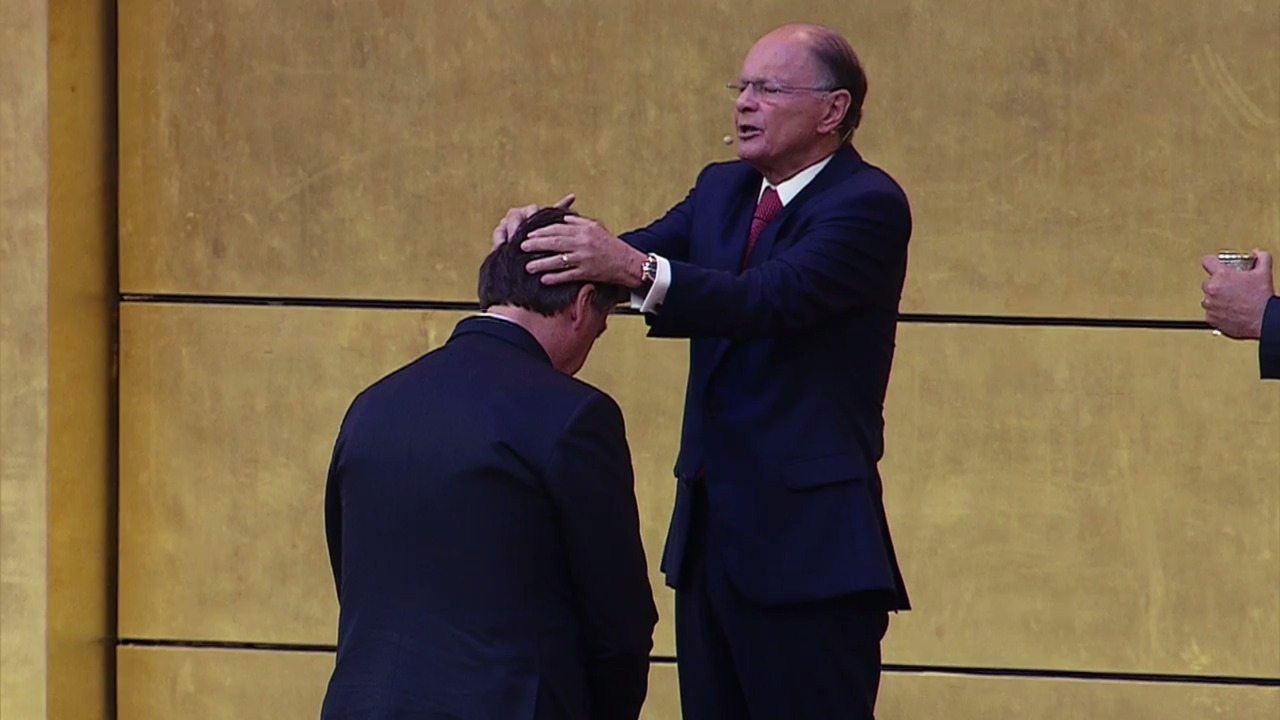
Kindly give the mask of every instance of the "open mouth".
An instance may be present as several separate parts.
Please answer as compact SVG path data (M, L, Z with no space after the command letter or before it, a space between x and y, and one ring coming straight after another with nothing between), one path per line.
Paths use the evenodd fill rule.
M762 130L754 126L750 125L740 124L737 129L738 139L741 141L749 140L761 134Z

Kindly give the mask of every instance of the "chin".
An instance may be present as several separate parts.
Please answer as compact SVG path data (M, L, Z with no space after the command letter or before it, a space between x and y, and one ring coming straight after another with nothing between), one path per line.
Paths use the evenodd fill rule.
M764 157L767 153L766 148L765 149L758 139L754 139L737 145L737 155L742 160L750 162Z

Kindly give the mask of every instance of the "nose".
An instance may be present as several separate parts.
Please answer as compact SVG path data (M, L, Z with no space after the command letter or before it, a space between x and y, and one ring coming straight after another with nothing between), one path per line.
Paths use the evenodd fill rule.
M758 108L758 102L754 92L753 87L749 85L740 93L735 101L735 110L740 113L750 111Z

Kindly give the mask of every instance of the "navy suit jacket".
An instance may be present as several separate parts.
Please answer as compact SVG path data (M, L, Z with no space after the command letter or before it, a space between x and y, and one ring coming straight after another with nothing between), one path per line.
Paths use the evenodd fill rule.
M526 330L505 320L481 316L460 321L447 343L363 390L349 408L338 436L327 481L324 524L340 607L336 664L324 703L323 717L346 720L369 718L434 718L454 720L635 720L645 697L656 613L641 543L630 456L620 409L608 395L554 369L545 351Z
M1270 299L1264 311L1264 315L1259 346L1259 355L1260 371L1262 379L1280 379L1280 295Z
M877 463L883 455L883 405L894 352L899 302L905 278L912 215L904 192L887 174L865 162L846 145L762 232L745 271L739 271L762 176L743 161L706 166L685 199L652 225L622 236L636 248L671 260L671 283L660 309L646 316L651 336L692 338L680 453L674 470L680 482L662 565L669 585L680 589L690 518L691 482L704 482L709 501L708 535L736 586L749 598L764 604L809 601L859 592L882 598L885 609L907 609L909 603L888 530Z

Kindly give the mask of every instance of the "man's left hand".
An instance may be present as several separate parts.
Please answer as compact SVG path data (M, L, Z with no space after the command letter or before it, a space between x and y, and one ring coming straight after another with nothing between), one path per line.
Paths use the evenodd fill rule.
M526 270L532 274L542 274L541 280L545 285L576 281L610 283L633 289L641 285L642 269L646 256L619 239L598 222L577 216L567 216L564 223L541 228L531 233L521 246L528 253L554 252L554 256L533 261L526 265Z
M1236 339L1256 339L1260 337L1262 320L1268 302L1274 294L1272 274L1272 256L1266 252L1255 250L1256 264L1252 270L1246 271L1235 270L1224 265L1213 254L1202 258L1202 265L1210 277L1201 285L1204 296L1201 304L1205 311L1206 322L1227 336Z

